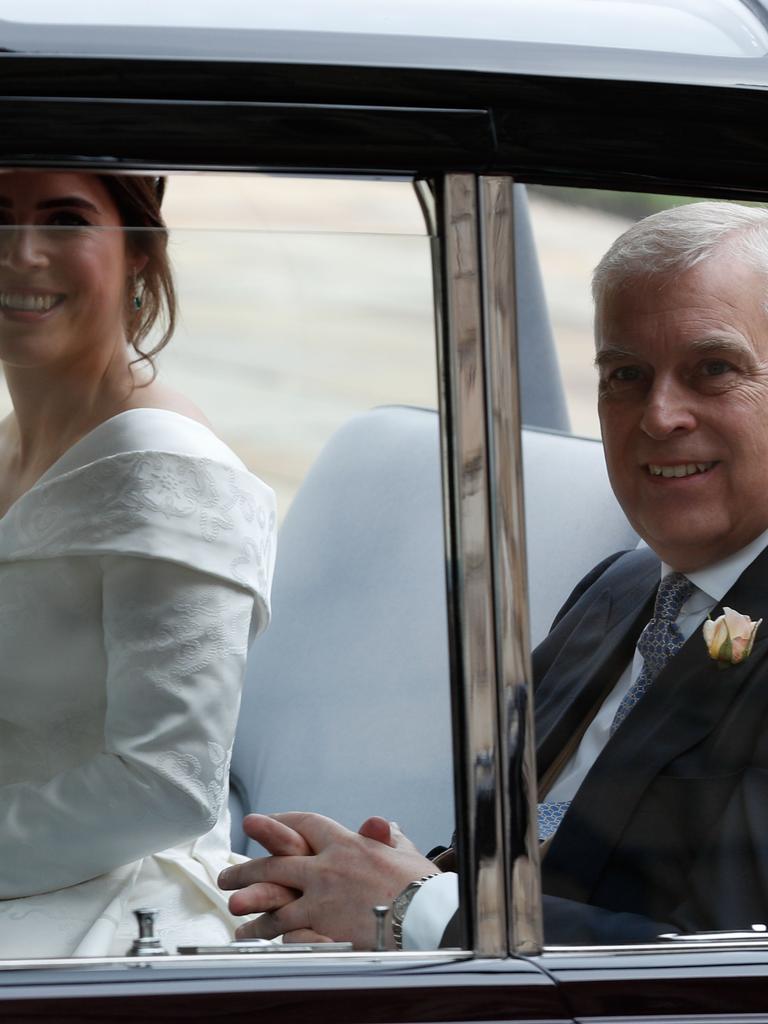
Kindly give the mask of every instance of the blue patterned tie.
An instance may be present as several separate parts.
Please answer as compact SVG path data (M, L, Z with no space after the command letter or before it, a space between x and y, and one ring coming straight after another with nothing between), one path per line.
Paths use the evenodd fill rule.
M555 801L543 802L538 805L538 832L540 842L543 842L551 837L557 829L570 805L571 801Z
M643 667L636 681L623 698L617 710L610 728L611 736L630 711L634 708L671 656L678 652L684 642L676 621L682 607L694 589L694 585L681 573L672 572L665 577L658 589L653 616L638 640L637 647L643 657ZM543 842L555 833L570 805L570 801L552 801L539 804L538 809L539 840Z
M638 677L619 705L610 729L611 736L646 692L666 663L683 646L684 640L676 621L682 607L694 589L694 585L681 573L672 572L663 579L658 589L653 616L638 640L637 649L643 657L643 667Z

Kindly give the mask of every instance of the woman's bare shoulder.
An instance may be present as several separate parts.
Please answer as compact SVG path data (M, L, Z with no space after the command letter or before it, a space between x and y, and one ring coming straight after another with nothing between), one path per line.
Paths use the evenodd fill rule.
M200 408L191 400L181 393L157 382L153 383L134 391L125 406L126 409L149 408L159 409L177 413L202 424L215 433L215 429Z

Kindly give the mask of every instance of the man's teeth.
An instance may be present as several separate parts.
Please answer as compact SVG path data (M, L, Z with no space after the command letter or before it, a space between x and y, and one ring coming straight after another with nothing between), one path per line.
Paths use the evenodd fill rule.
M44 312L50 310L58 300L58 296L49 294L42 295L0 292L0 308L23 311L38 312Z
M710 469L715 465L714 461L710 462L702 462L682 464L673 466L663 466L652 464L648 464L648 469L651 475L656 476L662 476L667 478L676 477L683 477L699 473L703 473Z

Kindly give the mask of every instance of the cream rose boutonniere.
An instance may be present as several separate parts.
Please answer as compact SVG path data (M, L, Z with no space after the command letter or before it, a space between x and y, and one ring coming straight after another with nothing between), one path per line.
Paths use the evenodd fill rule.
M713 620L709 618L703 623L703 635L710 657L719 663L721 667L740 663L746 659L751 652L757 630L763 619L753 622L751 618L724 606L724 614Z

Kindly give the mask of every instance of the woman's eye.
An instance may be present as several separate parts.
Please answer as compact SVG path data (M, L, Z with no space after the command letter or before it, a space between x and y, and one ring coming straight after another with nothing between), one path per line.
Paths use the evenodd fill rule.
M47 222L48 226L61 227L80 227L89 226L89 221L79 213L72 211L63 210L52 213Z

